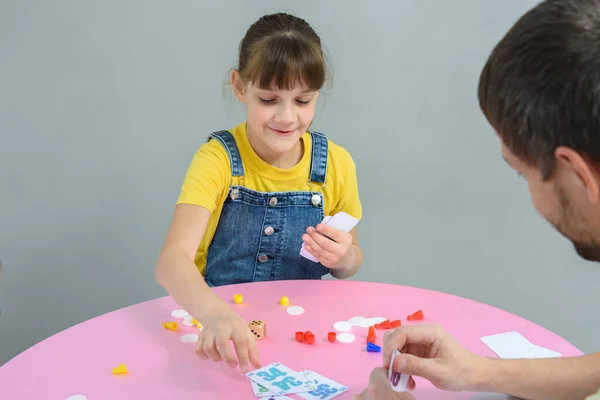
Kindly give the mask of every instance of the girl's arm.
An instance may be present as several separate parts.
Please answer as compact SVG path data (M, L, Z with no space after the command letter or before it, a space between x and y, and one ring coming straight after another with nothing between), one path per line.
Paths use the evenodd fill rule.
M228 306L209 288L194 262L195 255L206 229L210 216L209 210L203 207L186 204L178 204L175 208L174 214L155 268L155 277L158 282L171 296L177 304L198 320L203 319L208 313L214 313L217 309Z

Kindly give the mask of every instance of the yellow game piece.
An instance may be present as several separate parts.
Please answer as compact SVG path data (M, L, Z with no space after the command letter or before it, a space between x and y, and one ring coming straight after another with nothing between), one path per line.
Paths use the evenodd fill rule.
M289 298L286 296L282 296L284 297L281 297L280 301L280 305L284 306L288 306L290 302L289 303Z
M112 370L112 373L115 374L124 374L128 372L125 364L121 364Z
M241 304L243 302L243 298L242 294L235 294L233 298L235 303L237 304Z
M169 330L174 331L178 329L178 325L177 322L164 322L162 326Z

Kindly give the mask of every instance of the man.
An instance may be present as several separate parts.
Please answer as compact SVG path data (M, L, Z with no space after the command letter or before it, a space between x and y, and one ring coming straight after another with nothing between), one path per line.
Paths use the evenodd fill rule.
M500 139L502 155L509 166L527 181L532 201L538 211L563 235L572 241L578 254L586 260L600 261L600 0L545 0L522 16L495 47L481 73L478 92L481 109ZM437 324L423 324L399 328L385 334L383 365L387 367L394 347L404 353L395 360L393 370L425 378L442 390L496 392L527 399L600 399L600 380L600 353L578 357L529 360L504 360L478 356L465 349ZM369 387L358 399L414 399L410 393L393 393L384 368L372 371Z

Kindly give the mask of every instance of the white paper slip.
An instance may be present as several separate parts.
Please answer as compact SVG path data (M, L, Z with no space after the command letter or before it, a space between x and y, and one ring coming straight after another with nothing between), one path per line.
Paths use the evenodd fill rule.
M539 346L533 344L519 333L514 331L481 337L481 340L495 353L501 358L506 359L529 358L546 358L559 357L562 355L555 351Z
M306 370L301 373L307 378L312 379L317 386L316 390L308 392L296 393L297 396L307 400L330 400L348 391L348 387L344 386L311 370Z

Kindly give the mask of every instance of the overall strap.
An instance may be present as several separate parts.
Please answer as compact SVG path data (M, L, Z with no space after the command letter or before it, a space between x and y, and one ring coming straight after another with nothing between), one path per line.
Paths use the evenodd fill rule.
M309 180L316 183L325 183L326 171L327 171L328 151L328 141L325 135L315 131L310 132L312 139L312 152L310 174Z
M244 176L244 171L240 154L234 138L232 134L226 130L215 132L208 136L207 142L212 139L217 139L222 145L225 149L228 155L231 167L231 173L233 177L239 177Z

